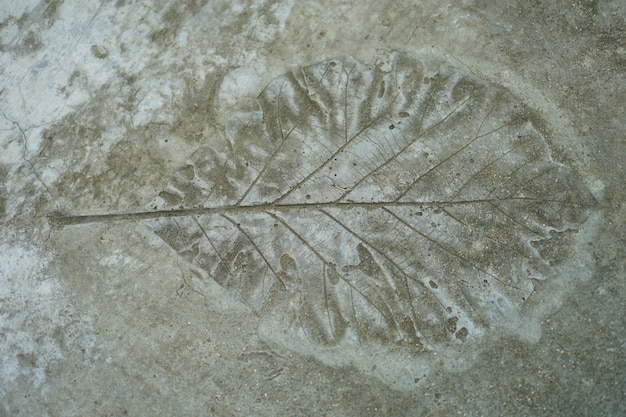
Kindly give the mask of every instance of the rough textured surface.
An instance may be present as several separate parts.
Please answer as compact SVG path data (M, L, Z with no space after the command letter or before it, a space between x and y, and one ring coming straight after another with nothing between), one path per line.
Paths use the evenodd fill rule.
M297 2L223 1L82 2L68 1L33 1L0 8L0 274L0 414L13 415L407 415L620 415L625 413L625 244L624 118L626 51L624 36L626 10L620 1L531 3L466 1L444 7L437 2ZM447 63L487 85L500 85L525 107L524 120L530 120L546 162L569 170L560 192L590 193L596 203L592 215L554 228L560 244L535 244L541 258L575 262L544 279L530 279L532 291L514 311L536 319L536 326L490 326L473 354L444 355L433 349L419 365L403 351L353 349L355 355L333 363L337 351L306 351L267 334L263 319L231 291L190 272L188 263L154 234L152 220L92 223L51 229L46 216L51 213L129 213L178 202L171 183L172 173L190 179L189 169L180 171L204 148L212 175L229 174L231 191L249 205L274 195L271 188L252 190L237 159L225 157L241 137L253 137L263 119L258 97L282 74L334 58L352 56L356 61L386 70L391 50L425 61L430 72ZM340 269L346 271L388 269L373 247L353 242ZM273 263L292 276L301 257L280 254ZM329 198L340 198L350 187L332 178ZM259 163L269 148L246 151ZM369 185L381 187L390 177L386 172ZM401 178L379 190L399 191ZM240 215L241 230L248 230L250 217ZM267 171L272 185L282 182L278 174ZM288 113L277 112L271 120L276 121ZM384 98L388 88L376 90Z

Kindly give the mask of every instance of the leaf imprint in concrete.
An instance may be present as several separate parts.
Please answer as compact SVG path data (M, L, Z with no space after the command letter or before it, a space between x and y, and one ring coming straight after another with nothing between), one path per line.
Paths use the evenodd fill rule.
M161 193L155 208L180 210L180 215L159 219L154 231L200 273L232 292L261 317L263 332L279 339L300 340L326 347L345 343L407 348L415 352L437 350L439 346L462 345L500 327L520 325L520 310L550 270L566 257L568 247L559 236L576 230L586 219L595 199L568 167L554 161L533 113L506 91L453 68L442 66L434 76L427 76L419 63L398 53L386 65L366 66L350 58L329 60L295 70L272 81L258 97L258 109L238 114L229 129L230 143L222 150L202 148L174 175L169 187Z
M272 81L258 97L256 107L235 114L227 130L228 142L221 148L201 148L173 176L169 186L158 196L150 212L115 215L51 218L53 225L103 220L157 218L154 231L199 274L229 290L261 317L260 337L297 349L311 345L314 353L332 347L364 347L381 352L407 351L414 356L427 352L459 351L498 329L524 328L523 310L542 289L536 284L549 280L553 270L572 256L572 239L596 205L592 194L569 167L555 161L543 135L537 130L544 122L506 90L447 66L428 74L419 62L396 53L384 65L366 66L350 58L334 59L294 70Z

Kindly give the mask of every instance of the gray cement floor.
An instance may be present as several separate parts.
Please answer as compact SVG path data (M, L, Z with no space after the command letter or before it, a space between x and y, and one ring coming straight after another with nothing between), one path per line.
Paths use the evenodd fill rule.
M626 80L626 7L622 1L391 1L100 1L2 1L0 13L0 415L37 416L117 415L326 416L511 416L626 416L626 198ZM371 187L359 192L361 181L347 181L358 169L337 170L289 183L312 164L333 168L324 151L390 167L364 170ZM63 216L138 213L203 206L214 209L158 219L154 216L69 218ZM393 193L408 192L414 173L424 176L436 169L413 201L390 210ZM456 197L470 188L478 208L460 214ZM291 140L311 156L284 158L282 144ZM395 109L394 118L357 116L381 108L376 99ZM510 185L488 202L479 191L499 181ZM456 172L446 167L447 153L468 155ZM282 208L272 193L292 193L296 208ZM406 281L408 290L380 281L401 275L425 281ZM406 139L416 158L384 147ZM536 206L505 208L504 199L538 200ZM345 145L332 144L334 119L344 131ZM551 180L537 184L536 160ZM418 211L423 220L409 220L402 207ZM349 120L368 123L351 136ZM360 84L377 88L348 97ZM442 93L408 94L414 86ZM412 313L398 318L407 296ZM383 298L378 305L359 284ZM472 172L470 162L492 161ZM336 216L326 227L319 213ZM411 97L426 98L423 106L410 102ZM470 129L470 141L454 145ZM526 178L513 194L510 183ZM345 211L332 202L345 197ZM324 292L310 283L322 279ZM415 167L421 156L426 168Z

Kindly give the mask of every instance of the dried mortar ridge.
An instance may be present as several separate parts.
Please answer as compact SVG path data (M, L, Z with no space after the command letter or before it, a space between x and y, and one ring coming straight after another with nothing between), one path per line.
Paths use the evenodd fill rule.
M260 336L267 341L338 364L352 361L364 349L376 357L375 364L390 363L380 357L408 355L427 368L433 352L442 356L470 350L490 332L524 333L542 318L522 314L534 296L537 282L549 280L567 259L579 229L593 211L595 199L570 168L554 160L546 140L537 128L545 123L506 90L445 65L434 71L401 53L394 53L385 61L368 67L349 57L330 60L294 70L272 81L258 98L258 108L242 110L231 119L224 146L199 148L185 166L181 167L145 213L55 219L58 224L100 220L157 218L153 231L187 261L195 273L228 289L260 316ZM395 377L391 375L378 375L391 382Z

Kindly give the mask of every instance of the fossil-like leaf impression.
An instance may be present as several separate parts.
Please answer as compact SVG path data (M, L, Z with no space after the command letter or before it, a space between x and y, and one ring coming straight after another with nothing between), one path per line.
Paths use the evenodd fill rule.
M546 141L535 127L533 114L506 90L444 65L430 77L418 62L396 53L384 64L368 67L350 58L331 60L297 69L271 82L258 98L258 110L238 113L228 128L230 143L222 149L200 148L187 165L177 172L157 201L158 208L200 208L195 215L159 219L154 231L200 273L238 294L239 298L278 330L328 347L347 339L360 343L397 344L422 349L476 338L500 323L517 320L520 309L534 290L533 280L542 280L567 252L566 234L577 231L595 200L570 168L554 161Z

